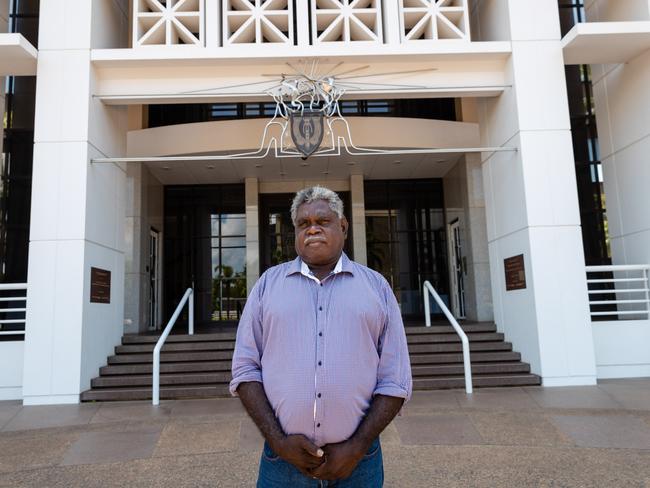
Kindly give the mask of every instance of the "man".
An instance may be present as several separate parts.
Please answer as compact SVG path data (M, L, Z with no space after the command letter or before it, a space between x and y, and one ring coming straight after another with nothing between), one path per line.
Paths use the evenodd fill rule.
M318 186L298 191L292 203L291 214L295 229L297 258L291 262L272 267L263 274L252 290L239 325L232 369L231 392L239 397L266 440L260 464L258 487L348 486L358 488L383 486L383 467L379 435L395 416L411 393L412 382L406 339L398 304L386 280L380 274L349 260L342 251L348 228L342 202L336 193Z

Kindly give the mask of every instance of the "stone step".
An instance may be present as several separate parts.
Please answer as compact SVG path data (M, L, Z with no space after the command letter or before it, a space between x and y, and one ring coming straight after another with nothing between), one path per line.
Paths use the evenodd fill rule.
M463 363L463 357L462 353L452 354L411 354L410 359L411 365L438 364L452 364ZM521 357L520 353L513 351L504 351L500 352L475 352L469 355L472 363L487 362L501 362L520 361Z
M462 351L462 344L458 342L456 343L441 343L419 344L413 344L408 346L409 352L411 354L424 353L438 353ZM508 351L512 350L512 343L502 342L470 342L469 346L470 352L479 351Z
M152 400L152 391L151 387L133 387L131 388L117 388L95 389L86 391L81 394L81 401L125 401L148 400ZM160 399L206 398L223 397L230 397L228 385L203 385L181 386L172 386L160 387Z
M229 384L232 378L230 371L226 372L196 373L172 374L160 374L160 385L182 385L205 384ZM152 386L152 374L147 375L100 376L91 380L91 388L110 388L136 386Z
M228 332L224 332L199 334L190 335L186 334L172 334L167 337L166 343L181 342L195 342L218 341L234 341L236 337L236 332L232 331ZM149 335L127 334L122 337L122 344L154 344L159 340L159 335Z
M233 351L196 351L192 352L162 353L160 357L161 363L168 362L216 361L223 360L228 360L232 359ZM108 358L108 365L117 364L152 363L153 354L120 354Z
M231 371L231 361L225 360L223 361L207 361L172 363L161 363L160 368L161 374L170 373L212 372ZM152 363L150 360L148 364L133 364L111 365L100 368L100 376L120 375L141 374L152 374Z
M235 345L235 341L203 341L199 342L173 342L164 344L161 352L196 351L234 350ZM116 346L115 351L116 354L148 353L152 353L155 347L155 343L147 344L131 344Z
M489 374L501 374L524 373L530 373L530 365L520 362L502 363L498 362L496 363L480 363L472 364L472 375ZM432 376L441 376L464 375L464 367L462 363L459 364L428 365L424 366L412 366L412 375L414 379Z
M234 350L235 345L235 341L195 341L193 342L177 342L167 343L162 347L162 352L201 351ZM460 343L460 338L452 329L450 333L420 334L406 336L408 344ZM149 343L147 344L130 344L117 346L115 349L115 354L125 354L152 353L156 343ZM487 332L468 332L468 338L470 342L497 342L505 340L502 333Z
M160 393L161 399L199 398L222 397L230 396L227 384L198 384L194 385L161 386ZM99 388L86 391L81 394L81 401L122 401L151 400L152 392L150 387L124 387L122 388ZM473 377L473 386L478 388L482 387L525 386L540 385L541 381L538 376L530 374L520 375L477 375ZM442 376L434 378L415 378L413 385L415 390L448 389L464 389L464 378L460 376Z
M439 325L433 325L429 327L425 326L424 322L420 323L422 324L414 325L410 323L406 323L404 328L407 335L423 335L443 333L451 333L455 331L450 324ZM496 324L489 322L480 322L476 323L460 323L461 328L467 333L474 332L496 332Z
M473 375L472 382L474 387L494 387L517 386L532 386L541 384L541 380L539 376L532 374L523 374L521 375ZM465 387L465 381L463 376L442 376L433 378L414 378L413 383L413 390L453 389Z
M440 343L446 343L461 342L460 338L452 329L451 333L446 333L407 335L407 344L413 344ZM505 336L501 333L486 333L478 332L476 333L467 333L467 336L470 343L473 342L503 341Z

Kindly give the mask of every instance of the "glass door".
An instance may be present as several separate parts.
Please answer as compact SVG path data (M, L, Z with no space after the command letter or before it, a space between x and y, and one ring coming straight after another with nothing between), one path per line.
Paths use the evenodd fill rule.
M366 239L368 266L382 274L390 284L400 304L403 315L420 317L423 312L422 288L424 281L429 280L443 300L448 304L449 300L449 290L442 187L441 180L399 180L397 181L366 181L364 186L366 225ZM439 311L434 305L433 312Z
M199 186L173 186L165 188L165 237L164 254L165 266L164 307L166 319L170 317L187 287L195 287L195 319L197 323L220 323L237 321L241 315L246 298L246 227L243 185L203 185Z
M449 225L449 239L450 257L449 261L450 267L451 294L452 300L452 312L457 319L465 319L465 306L464 263L462 255L462 248L460 226L458 218Z

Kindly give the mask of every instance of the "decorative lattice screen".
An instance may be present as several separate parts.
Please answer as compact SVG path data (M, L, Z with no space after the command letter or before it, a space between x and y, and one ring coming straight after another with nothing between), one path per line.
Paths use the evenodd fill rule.
M336 42L365 42L382 43L382 16L380 0L311 0L312 32L312 44Z
M223 45L236 44L254 44L271 43L294 44L293 0L223 0Z
M134 0L134 46L157 45L204 45L204 36L203 19L204 13L203 0Z
M400 8L402 41L455 39L469 40L469 18L467 0L400 0Z

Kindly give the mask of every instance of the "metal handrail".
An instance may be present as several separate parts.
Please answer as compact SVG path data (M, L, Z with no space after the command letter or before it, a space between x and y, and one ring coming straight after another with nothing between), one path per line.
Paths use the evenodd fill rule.
M616 310L606 311L590 311L591 317L612 317L616 319L620 316L644 316L650 320L650 265L604 265L602 266L585 266L586 274L595 273L607 273L626 272L625 276L611 274L612 278L587 278L588 296L590 306L612 305ZM608 285L614 286L610 289L589 288L589 285ZM626 307L619 311L619 305L630 306L628 305L642 304L646 306L637 308ZM591 295L610 295L614 295L614 299L598 298ZM627 272L636 272L641 275L631 277ZM625 284L631 287L625 289ZM620 298L622 294L627 298Z
M470 394L473 392L469 342L467 336L460 326L455 318L442 300L429 281L425 281L423 286L425 313L425 322L427 327L431 326L429 294L432 296L445 315L460 338L462 345L464 366L465 386L466 393Z
M179 303L168 323L157 342L153 352L153 381L152 404L156 406L160 404L160 353L163 346L174 325L186 303L189 302L188 331L189 335L194 335L194 311L193 288L188 288Z
M0 302L25 302L25 308L0 308L0 313L26 313L26 307L27 297L25 293L25 296L3 297L0 298ZM26 330L2 330L3 324L26 324L26 316L21 319L6 319L0 320L0 335L24 335ZM27 291L28 287L27 283L4 283L0 285L0 291L6 291L23 290Z

